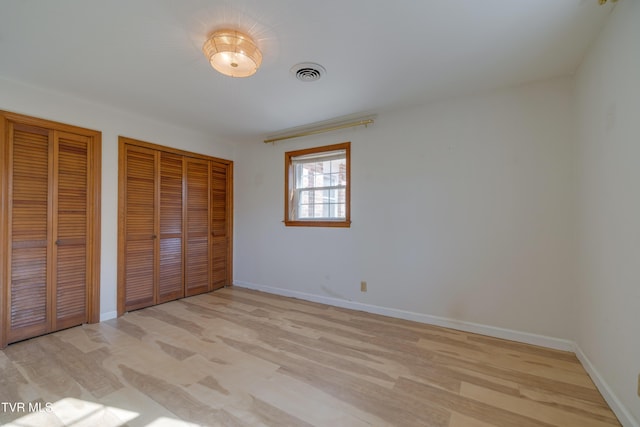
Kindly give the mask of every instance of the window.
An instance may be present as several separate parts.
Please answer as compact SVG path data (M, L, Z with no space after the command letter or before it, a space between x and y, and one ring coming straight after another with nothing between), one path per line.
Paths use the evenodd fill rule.
M350 142L334 145L287 152L285 154L285 225L292 226L350 227Z

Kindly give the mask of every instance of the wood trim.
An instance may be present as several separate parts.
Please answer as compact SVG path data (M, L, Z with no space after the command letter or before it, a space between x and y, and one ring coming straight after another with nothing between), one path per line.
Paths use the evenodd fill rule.
M8 197L8 178L4 171L8 171L9 148L9 144L4 143L10 139L10 126L7 126L7 119L0 119L0 245L8 245L9 239L8 232L7 217L8 205L6 201ZM0 348L4 348L7 342L6 331L7 325L5 309L8 300L7 259L7 253L3 249L3 256L0 257Z
M101 273L100 269L101 249L101 205L102 149L102 142L101 133L97 133L93 138L93 143L89 145L92 163L88 166L95 172L89 174L89 187L94 196L92 201L88 205L89 210L88 212L89 218L93 218L89 239L87 243L91 253L91 258L94 262L90 263L87 275L95 285L89 288L87 294L87 321L90 323L100 323L100 279Z
M207 248L209 255L207 267L207 289L209 292L214 290L212 280L212 266L213 262L212 255L212 235L211 231L212 201L212 193L211 189L212 175L212 166L210 160L207 164L207 208L208 210L206 231L207 239Z
M118 136L119 142L123 142L126 144L134 145L140 147L171 153L180 155L191 158L195 158L213 161L227 165L232 164L233 161L202 154L187 151L175 148L152 143L144 141L123 136Z
M227 281L227 286L232 286L233 282L233 234L234 202L233 192L234 186L233 180L234 170L233 162L228 164L227 173L227 198L226 203L229 208L227 211L227 236L228 241L227 244L228 248L227 269L228 274Z
M160 226L160 196L161 186L160 169L161 165L160 152L156 151L154 154L154 181L155 185L154 192L154 200L153 202L155 209L153 232L154 234L153 248L155 256L153 262L153 275L154 273L153 282L153 304L157 305L159 301L159 297L160 293L159 289L160 271L160 243L161 239Z
M351 224L350 210L351 194L351 167L350 142L343 143L285 152L284 189L284 218L283 222L286 226L307 227L324 227L349 228ZM290 209L289 202L290 183L293 181L292 160L295 157L324 152L336 151L339 150L346 150L346 177L347 183L346 187L345 220L289 220L289 214Z
M47 258L47 288L47 301L46 314L47 324L55 331L56 325L57 288L53 285L57 276L57 267L56 263L58 248L53 242L58 233L58 221L54 220L57 210L58 200L58 194L57 190L58 182L58 178L57 174L59 149L57 142L59 138L59 132L55 129L49 132L48 137L49 144L48 167L49 184L48 193L50 196L48 202L48 211L49 225L47 228L47 239L48 243Z
M0 110L0 117L4 117L4 120L18 124L37 127L82 135L92 138L99 137L101 138L101 132L99 131L74 125L67 124L20 114L2 110Z
M118 222L117 245L118 249L117 264L117 315L122 316L125 312L125 276L124 271L125 249L125 229L124 214L126 195L125 177L126 165L126 156L125 141L119 137L118 150Z
M351 222L341 221L316 221L312 220L298 221L285 220L284 222L286 226L301 227L323 227L346 228L350 228Z

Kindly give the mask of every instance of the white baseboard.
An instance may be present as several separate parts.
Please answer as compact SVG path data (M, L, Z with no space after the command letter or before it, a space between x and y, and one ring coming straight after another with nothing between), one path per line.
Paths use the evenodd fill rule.
M618 398L579 346L575 343L574 347L574 351L577 357L595 384L596 386L623 426L628 427L640 427L640 422L630 413L622 402Z
M117 318L117 311L110 311L112 312L101 313L100 316L100 322L106 321L112 319Z
M345 308L357 310L433 325L509 340L565 351L574 351L574 345L573 341L535 334L469 322L448 318L384 307L317 295L280 288L239 281L234 281L234 285L241 287L294 298Z

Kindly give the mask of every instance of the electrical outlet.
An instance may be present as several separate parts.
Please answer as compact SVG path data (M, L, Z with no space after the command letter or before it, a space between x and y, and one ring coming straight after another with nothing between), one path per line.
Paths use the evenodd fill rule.
M365 281L361 281L361 292L367 292L367 282Z

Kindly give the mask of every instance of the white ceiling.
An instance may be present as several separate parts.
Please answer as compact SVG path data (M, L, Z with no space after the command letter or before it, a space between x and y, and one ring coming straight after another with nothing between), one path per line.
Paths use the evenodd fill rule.
M285 129L347 115L373 113L399 107L573 73L613 6L599 6L597 0L163 0L0 0L0 77L54 90L234 140L258 139ZM254 37L263 53L263 65L253 77L242 79L228 78L212 70L200 49L208 33L222 27L237 27ZM306 83L294 79L289 70L295 63L309 61L321 63L328 73L318 82Z

